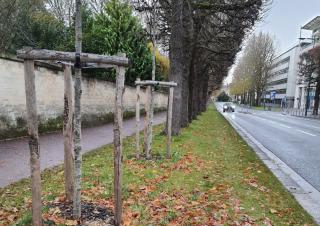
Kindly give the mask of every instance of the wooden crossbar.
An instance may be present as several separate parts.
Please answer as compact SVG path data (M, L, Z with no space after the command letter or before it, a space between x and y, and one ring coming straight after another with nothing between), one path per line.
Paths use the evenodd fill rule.
M75 62L76 58L75 57L76 53L74 52L67 52L57 51L42 49L36 49L28 48L28 47L17 51L17 57L21 59L28 60L41 60L56 61L60 61ZM105 64L109 65L122 66L126 67L129 66L129 59L125 57L119 56L111 56L101 55L86 53L82 53L80 54L81 62L92 63L96 63L101 65Z
M136 87L137 85L142 86L155 86L172 87L176 87L177 85L177 83L173 82L168 82L156 81L147 80L143 81L136 81L135 83Z

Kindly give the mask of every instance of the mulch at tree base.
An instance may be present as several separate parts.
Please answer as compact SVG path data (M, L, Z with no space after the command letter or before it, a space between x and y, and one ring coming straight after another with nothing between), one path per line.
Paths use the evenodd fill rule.
M78 225L85 226L113 226L114 224L114 215L112 210L107 208L96 205L92 203L86 202L82 202L81 205L81 222L78 222ZM59 208L60 212L60 214L63 218L73 220L73 208L72 203L68 202L63 202L59 203L54 203L49 205L50 208Z

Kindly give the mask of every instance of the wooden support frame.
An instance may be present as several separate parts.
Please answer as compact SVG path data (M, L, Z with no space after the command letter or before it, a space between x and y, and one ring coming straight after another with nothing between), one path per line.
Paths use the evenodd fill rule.
M25 85L28 129L29 139L32 192L32 220L33 226L38 226L42 225L41 205L41 185L40 162L40 150L38 130L38 120L36 95L35 76L34 63L38 56L32 52L24 52L25 55L19 55L24 61ZM122 157L122 141L123 137L122 133L123 115L123 99L125 76L125 66L128 61L124 54L120 56L112 57L113 61L111 62L117 70L116 93L114 119L114 168L115 174L114 181L115 203L115 217L116 225L121 225L122 209L122 200L121 189L122 177L121 173ZM64 120L64 136L65 158L65 169L69 172L65 174L66 185L65 183L67 199L71 199L75 200L75 193L80 194L81 188L76 188L74 183L70 184L70 181L76 182L76 179L72 175L75 169L76 161L74 158L75 151L71 148L75 146L74 139L74 128L72 118L75 113L72 107L73 103L71 67L70 63L68 62L63 66L64 70L65 99ZM95 63L105 68L110 68L109 62L95 62L96 54L88 54L86 60ZM75 94L81 95L81 83L77 85L77 78L75 81ZM81 131L76 131L80 140L76 140L78 145L80 145L81 139ZM60 63L67 59L64 57L55 57ZM81 216L81 212L76 211L75 215L78 220ZM78 102L78 111L80 111L81 102ZM82 68L74 68L79 70L78 75ZM41 53L41 50L37 50L37 53ZM41 61L44 57L39 56ZM71 195L72 191L74 193L72 198ZM76 209L81 211L81 207ZM48 51L52 53L57 51ZM77 199L80 199L77 194ZM79 150L81 151L81 145ZM74 103L76 108L76 103Z
M146 114L145 120L144 137L144 150L146 159L151 159L151 155L152 137L152 125L153 123L151 115L152 115L152 88L151 86L147 86L146 92L147 94L147 98L145 106Z
M123 123L123 99L125 79L125 67L117 67L116 86L115 106L114 117L114 182L115 204L115 225L117 226L121 225L122 213L122 195L121 191L122 187L122 155Z
M32 203L32 220L33 226L42 226L42 217L41 210L42 206L41 197L41 183L40 160L40 151L38 129L37 101L36 96L35 76L34 67L34 60L25 60L24 63L25 85L26 100L27 118L28 129L29 141L30 157L31 179Z
M166 152L166 156L168 159L171 158L171 151L172 133L172 123L173 105L173 101L174 87L170 87L169 90L168 103L168 107L167 112L168 110L167 119L167 141Z
M63 125L64 147L64 166L65 188L66 198L70 203L73 199L74 189L74 154L73 150L74 146L73 135L73 125L74 109L73 102L74 94L73 96L72 76L71 65L63 65L64 73L64 106Z
M28 47L26 47L22 49L17 51L17 57L21 59L28 60L35 60L54 61L58 61L75 62L75 57L76 53L72 52L66 52L50 50L40 49L35 49ZM86 53L80 53L81 62L88 63L95 63L99 65L106 65L121 66L125 67L129 66L129 62L128 58L119 56L111 56L101 55Z
M136 115L136 155L139 159L140 151L140 133L139 129L140 117L140 86L147 86L147 100L145 105L146 115L145 119L144 138L144 148L146 159L151 159L152 133L152 127L153 121L152 117L153 113L153 109L151 106L153 99L152 92L152 88L155 86L169 87L168 105L167 122L168 130L167 135L166 157L171 159L171 143L172 125L173 93L174 89L177 85L177 83L173 82L152 81L148 80L141 82L139 78L135 83L137 91Z

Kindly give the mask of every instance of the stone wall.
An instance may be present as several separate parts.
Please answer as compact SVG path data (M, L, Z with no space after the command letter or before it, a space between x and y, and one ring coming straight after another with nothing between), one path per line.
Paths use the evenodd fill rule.
M26 135L26 108L25 99L24 72L23 63L17 60L0 58L0 140L2 139ZM35 67L38 110L40 126L39 125L40 132L46 132L59 130L62 126L63 100L64 91L63 72L57 67L42 64ZM82 81L82 87L83 91L82 100L83 126L92 126L112 121L112 117L115 95L115 83L93 79L89 79L84 77ZM135 104L136 92L134 87L126 86L124 96L124 104L125 116L133 115L135 111ZM155 93L155 109L160 110L166 109L167 104L167 95L160 93ZM146 94L143 89L141 94L142 108L146 100Z

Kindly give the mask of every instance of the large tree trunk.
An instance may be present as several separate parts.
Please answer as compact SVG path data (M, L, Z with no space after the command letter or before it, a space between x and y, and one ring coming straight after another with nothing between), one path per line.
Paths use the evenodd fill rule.
M183 0L177 0L172 2L172 30L170 38L170 49L169 56L171 65L169 77L171 81L177 82L177 86L174 90L173 108L173 112L172 135L178 135L180 131L181 127L181 121L182 99L182 86L184 61L183 54L183 47L184 49L183 40L183 22L181 17L183 10Z
M319 99L320 91L320 81L317 81L316 89L315 93L314 104L313 115L318 115L319 103L320 97Z
M65 188L66 198L69 202L73 200L74 188L74 165L73 142L73 103L72 79L71 66L65 64L64 69L64 123L63 127L64 143L64 166Z
M75 29L76 37L75 46L76 50L76 54L78 54L78 62L75 63L75 100L74 105L75 109L74 126L74 147L75 169L75 184L73 200L73 214L75 219L81 219L81 177L82 157L81 148L82 150L81 143L81 96L82 92L81 87L81 68L80 55L82 51L82 23L81 12L82 4L81 0L76 0L76 24Z
M207 74L203 74L202 83L202 88L201 92L202 90L201 103L201 112L203 112L207 110L208 93L208 82L209 76L208 78Z
M24 60L25 80L26 103L27 111L27 118L29 139L30 159L31 176L32 208L32 222L33 226L42 226L41 203L41 185L40 162L40 152L38 130L38 123L37 106L36 99L35 80L34 65L34 61L28 60Z
M182 0L178 0L172 2L172 29L170 39L170 56L171 68L169 78L178 84L174 91L173 110L173 120L172 131L173 135L178 135L180 131L181 127L188 125L188 110L189 88L189 78L191 58L190 45L190 38L193 34L192 29L193 27L189 4Z

